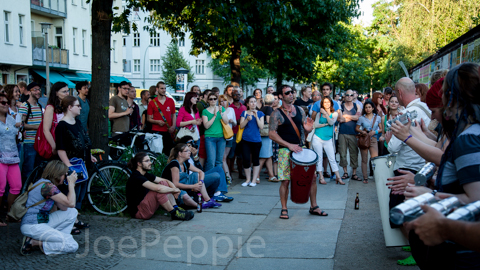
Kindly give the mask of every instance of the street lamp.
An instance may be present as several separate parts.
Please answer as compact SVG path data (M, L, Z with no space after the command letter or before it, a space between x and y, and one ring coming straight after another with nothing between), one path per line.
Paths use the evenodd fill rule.
M41 23L40 24L42 29L42 33L44 33L44 44L46 55L45 53L46 61L46 93L48 97L50 92L50 87L49 68L49 59L48 40L48 31L53 23L43 22Z
M188 76L189 70L188 70L184 68L180 68L175 70L176 76L176 87L175 92L181 92L185 93L187 89L186 90L188 83Z
M143 89L145 89L145 60L146 54L149 48L152 47L152 44L149 44L147 48L145 50L143 61L144 65L143 70Z

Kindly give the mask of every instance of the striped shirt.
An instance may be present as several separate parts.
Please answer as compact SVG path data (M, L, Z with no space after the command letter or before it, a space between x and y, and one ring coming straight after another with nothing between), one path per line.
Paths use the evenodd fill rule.
M478 176L480 171L480 124L476 123L464 130L454 142L451 156L446 162L441 181L442 181L442 191L445 192L455 194L460 194L465 193L463 185L480 180Z
M28 118L28 123L26 124L33 125L38 125L41 123L42 119L42 111L40 107L41 106L35 105L37 106L31 105L31 115L28 116L28 107L26 103L26 102L21 105L19 109L19 113L20 113L27 116ZM34 143L37 130L26 130L26 135L24 139L24 143L34 144L32 143Z

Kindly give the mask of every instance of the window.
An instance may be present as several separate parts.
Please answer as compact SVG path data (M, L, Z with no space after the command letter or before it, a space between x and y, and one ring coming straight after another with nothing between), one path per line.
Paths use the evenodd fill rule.
M135 72L139 73L140 71L140 59L134 59L134 65L133 63L134 68L133 72Z
M84 5L84 0L80 0L81 6L83 9Z
M196 60L196 74L205 74L204 70L205 66L205 60Z
M135 47L139 47L140 45L140 33L134 33L134 39L133 37L134 42L133 46Z
M112 57L113 61L116 62L117 62L116 55L116 47L117 43L116 45L117 41L115 40L113 40L113 44L112 53L113 54Z
M151 45L156 47L160 46L160 33L150 33L150 43Z
M32 19L31 24L31 30L32 32L35 31L35 23Z
M72 0L72 5L76 5L76 0Z
M178 42L179 47L184 47L185 45L185 40L184 39L180 39Z
M131 72L131 60L129 60L123 59L123 72Z
M62 27L55 27L55 42L57 47L59 48L63 48L63 44L62 40L63 36L63 31Z
M126 37L123 37L123 45L125 48L126 44Z
M83 55L86 55L86 44L87 32L86 30L82 30L82 51Z
M77 53L76 46L76 40L77 32L77 28L73 28L73 53Z
M150 62L150 72L153 73L159 73L160 71L160 59L151 59Z
M9 22L10 12L4 11L4 25L5 27L4 36L5 34L4 38L6 43L10 43L10 39Z
M23 45L24 43L24 33L23 29L24 15L19 15L19 35L20 45Z

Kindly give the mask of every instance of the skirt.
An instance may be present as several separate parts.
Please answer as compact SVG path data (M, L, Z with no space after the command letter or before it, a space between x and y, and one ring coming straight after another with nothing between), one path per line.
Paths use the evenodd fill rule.
M268 137L261 137L262 142L262 146L260 150L259 157L262 158L268 158L272 157L273 153L272 140Z

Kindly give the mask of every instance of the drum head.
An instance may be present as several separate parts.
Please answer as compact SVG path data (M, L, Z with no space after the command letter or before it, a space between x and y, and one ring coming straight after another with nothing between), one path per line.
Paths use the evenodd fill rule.
M318 159L318 156L316 152L310 149L302 149L304 150L298 153L292 152L291 154L291 158L295 163L300 164L309 164L316 163Z

